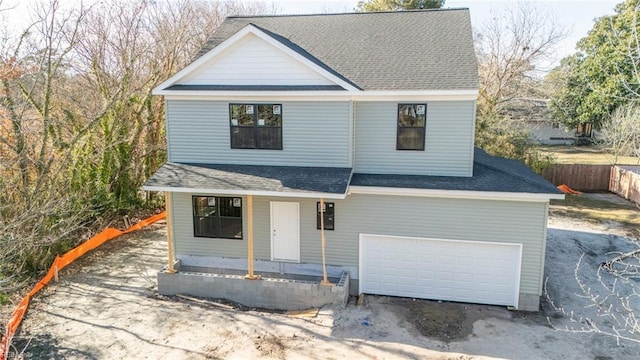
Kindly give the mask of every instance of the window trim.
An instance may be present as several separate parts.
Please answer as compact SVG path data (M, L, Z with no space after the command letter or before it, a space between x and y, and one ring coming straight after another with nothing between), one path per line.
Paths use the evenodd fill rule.
M325 222L324 226L325 224L324 230L334 231L335 229L335 202L324 202L325 207L328 207L328 203L332 205L333 213L332 212L333 219L331 228L328 228L326 222L327 222L326 211L325 212L325 216L323 217ZM320 223L320 201L316 202L316 224L317 230L321 230Z
M222 196L200 195L192 195L192 202L191 207L192 213L192 217L193 237L196 238L224 239L229 240L244 240L244 219L243 198L238 196ZM195 199L202 197L208 198L212 197L216 199L216 204L219 204L219 199L228 198L232 199L239 198L241 202L240 206L241 216L239 217L240 221L240 225L242 236L238 238L239 237L222 237L218 236L196 235L196 227L195 220L197 216L194 214L195 208ZM223 216L216 215L215 217L218 223L218 228L220 228L220 219L237 219L237 217Z
M424 151L426 147L426 134L427 112L427 103L398 103L396 114L397 115L396 124L396 151ZM424 123L422 127L417 127L413 126L409 127L400 127L400 107L409 105L416 106L419 105L424 105L425 109L424 119ZM411 149L399 149L400 141L399 137L401 128L404 129L423 129L422 146L421 148Z
M228 109L229 119L229 130L230 148L233 149L258 150L283 150L283 137L282 133L283 111L283 107L282 103L229 103ZM277 127L273 126L269 126L269 128L278 128L280 135L280 146L276 148L266 148L258 147L257 134L260 127L258 124L258 106L266 106L264 105L273 106L280 106L280 126ZM232 125L232 106L246 106L250 105L254 107L253 118L254 127L248 126ZM234 147L233 138L233 127L240 128L253 128L253 135L255 147Z

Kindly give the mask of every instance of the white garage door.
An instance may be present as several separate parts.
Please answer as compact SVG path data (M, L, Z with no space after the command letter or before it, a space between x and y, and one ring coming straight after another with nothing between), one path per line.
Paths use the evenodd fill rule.
M521 257L521 245L496 243L415 238L360 234L360 292L364 293L430 299L513 306L517 306Z

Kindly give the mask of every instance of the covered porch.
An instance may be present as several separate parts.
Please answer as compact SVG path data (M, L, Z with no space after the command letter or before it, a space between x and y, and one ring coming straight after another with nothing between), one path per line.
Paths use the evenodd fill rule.
M350 274L348 267L326 266L325 249L325 226L333 215L327 208L326 200L345 199L351 175L351 168L321 168L303 167L166 163L146 184L144 189L150 191L162 191L166 193L168 255L167 266L158 273L158 290L160 294L169 295L181 294L230 300L251 307L292 310L321 306L328 303L346 303L349 292ZM193 237L204 241L221 239L200 239L207 236L208 231L219 231L222 237L239 239L232 246L246 244L245 250L232 256L222 252L217 256L202 256L194 251L176 258L175 243L181 241L187 224L178 220L181 231L174 231L173 218L184 218L187 208L172 205L172 197L184 198L190 195L193 199ZM322 254L322 264L306 264L300 262L300 205L291 199L317 200L318 232L317 241ZM270 203L270 258L265 259L263 247L261 258L255 259L254 197L280 199ZM241 208L236 213L242 214L238 221L225 216L225 206ZM221 217L210 225L211 214ZM263 233L261 245L266 244Z

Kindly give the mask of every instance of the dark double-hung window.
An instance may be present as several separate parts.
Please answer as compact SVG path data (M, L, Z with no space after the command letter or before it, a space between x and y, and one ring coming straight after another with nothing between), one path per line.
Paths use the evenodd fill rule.
M397 136L397 150L425 150L425 137L426 115L426 104L398 104L398 111Z
M194 232L194 237L226 238L231 239L242 239L242 199L238 197L193 196L193 210Z
M231 148L242 149L265 149L282 150L282 104L230 104L230 118Z

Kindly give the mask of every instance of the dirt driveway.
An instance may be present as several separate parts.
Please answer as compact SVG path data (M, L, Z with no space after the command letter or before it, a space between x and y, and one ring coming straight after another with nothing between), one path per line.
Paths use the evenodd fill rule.
M564 308L568 314L560 314L548 303L543 304L543 311L537 314L514 312L500 307L369 296L360 308L351 303L345 308L324 308L313 318L296 318L281 314L240 309L212 302L157 296L155 273L164 263L166 254L164 224L155 225L144 231L115 240L62 272L60 282L48 287L34 300L21 329L14 342L14 350L29 359L251 359L259 358L328 359L358 358L463 359L501 358L518 359L640 359L640 345L630 341L616 342L614 337L590 332L569 332L556 329L567 327L583 331L590 322L579 319L598 315L581 296L573 271L580 256L585 252L583 281L596 282L595 269L605 251L625 251L632 247L627 238L617 235L614 228L555 217L550 220L547 268L549 295L556 305ZM613 325L605 320L601 328Z

